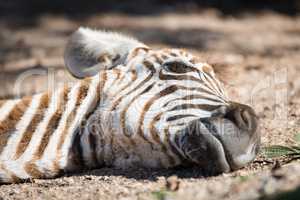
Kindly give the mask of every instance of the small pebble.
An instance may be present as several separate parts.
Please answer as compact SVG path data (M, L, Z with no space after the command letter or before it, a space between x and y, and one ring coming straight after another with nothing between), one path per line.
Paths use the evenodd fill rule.
M171 176L167 178L166 184L166 188L171 191L177 191L179 189L180 181L179 181L177 176Z

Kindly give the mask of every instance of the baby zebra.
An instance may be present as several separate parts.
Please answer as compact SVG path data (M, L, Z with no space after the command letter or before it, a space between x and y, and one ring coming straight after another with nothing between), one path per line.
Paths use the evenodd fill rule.
M0 101L0 183L19 182L34 178L54 178L64 173L107 166L113 166L119 168L137 167L158 168L168 168L180 165L198 165L200 169L216 174L241 168L253 160L258 152L260 144L260 134L257 130L257 118L253 110L249 106L229 101L224 92L222 85L216 78L212 66L200 62L191 54L179 49L171 49L155 50L134 39L115 33L80 28L71 36L65 51L65 64L70 73L81 80L72 86L66 86L53 91L15 100Z

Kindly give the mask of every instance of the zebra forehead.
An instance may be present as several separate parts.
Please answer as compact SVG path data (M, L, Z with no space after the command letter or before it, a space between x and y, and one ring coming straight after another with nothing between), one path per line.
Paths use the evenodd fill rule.
M183 49L170 48L158 49L153 49L146 47L137 47L129 52L126 60L125 65L131 67L138 67L142 65L153 64L157 64L154 66L160 66L164 64L165 62L170 61L177 61L188 62L188 63L193 65L197 64L199 67L199 64L204 64L209 66L210 67L207 63L201 63L198 58L194 56L194 55ZM176 60L171 60L173 59L178 59Z
M175 63L180 64L191 67L197 74L199 71L214 77L212 79L216 79L213 67L204 61L201 61L198 57L187 51L183 49L170 48L158 49L153 49L146 47L137 47L130 52L127 57L127 61L123 64L128 68L124 71L129 71L132 69L137 70L137 72L144 72L145 68L149 70L153 73L157 71L156 69L158 69L167 63ZM202 78L197 75L200 80Z
M151 56L159 56L164 59L170 57L179 57L186 58L190 59L195 57L190 53L183 49L171 48L163 48L165 49L161 49L149 51Z

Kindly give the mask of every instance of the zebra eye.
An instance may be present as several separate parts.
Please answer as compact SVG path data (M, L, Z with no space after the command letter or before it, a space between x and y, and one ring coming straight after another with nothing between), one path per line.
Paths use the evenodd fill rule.
M177 73L186 73L192 71L192 68L190 67L186 64L182 62L178 61L173 61L171 62L167 62L163 64L164 69L170 72Z

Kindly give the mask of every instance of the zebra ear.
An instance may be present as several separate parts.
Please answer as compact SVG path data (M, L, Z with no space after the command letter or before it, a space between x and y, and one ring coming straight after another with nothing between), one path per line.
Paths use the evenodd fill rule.
M144 44L134 39L117 33L101 31L92 30L87 28L80 28L75 32L73 33L66 46L64 57L66 67L72 75L78 78L82 78L92 76L96 74L101 70L109 69L121 64L125 63L127 56L131 50L137 47L147 47Z

